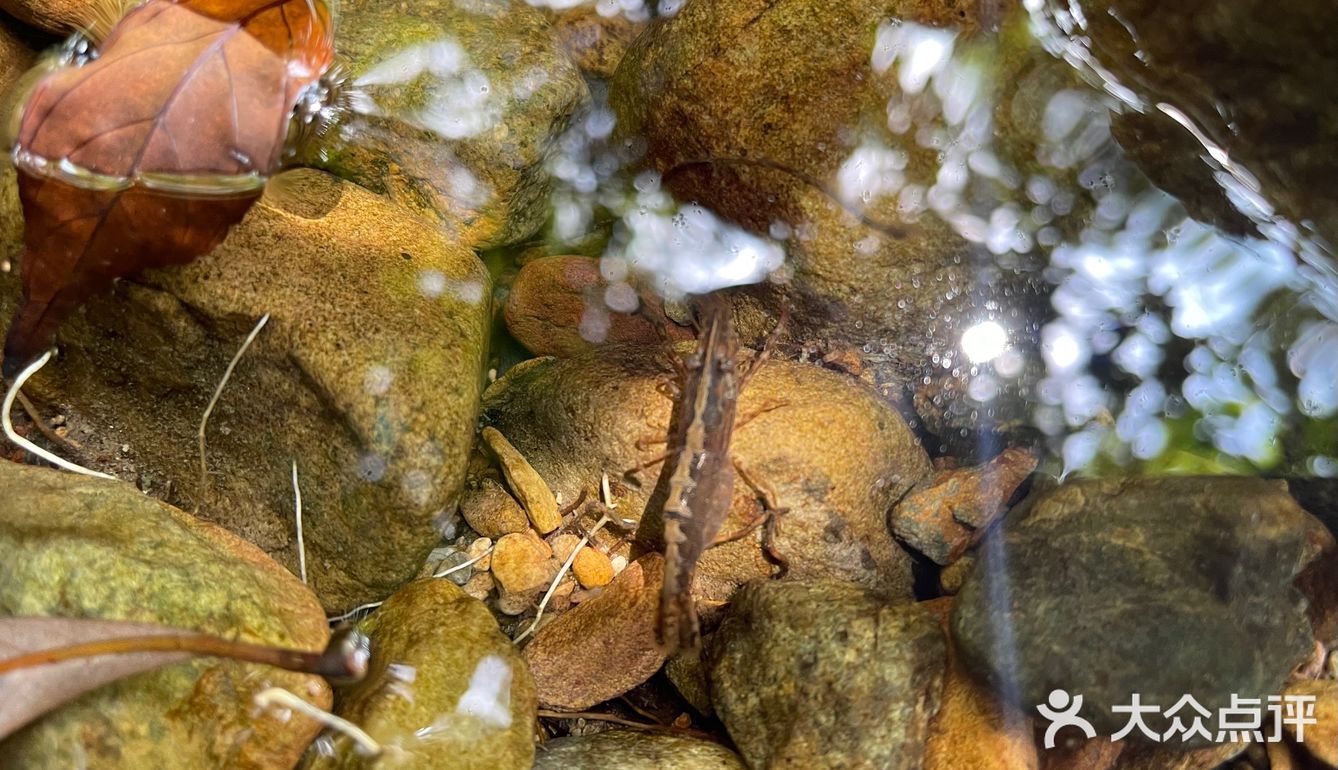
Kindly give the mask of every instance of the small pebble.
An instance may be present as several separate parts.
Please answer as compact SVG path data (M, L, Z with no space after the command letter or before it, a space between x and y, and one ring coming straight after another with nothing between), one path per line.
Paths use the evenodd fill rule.
M488 427L482 430L482 438L499 462L508 485L522 504L534 528L542 534L547 534L561 526L562 520L555 497L545 481L518 450L496 428Z
M628 561L626 557L622 555L618 555L611 558L610 562L615 575L620 574L627 567Z
M485 477L476 488L465 489L460 504L461 513L470 527L480 534L495 539L508 534L524 532L529 529L529 521L523 509L498 481Z
M587 589L606 585L614 578L614 570L610 559L602 553L590 547L584 547L577 554L572 566L572 570L580 584Z
M555 566L551 550L545 542L532 532L507 535L498 540L491 558L491 572L504 594L518 595L528 595L546 587L555 572Z
M491 573L487 572L478 572L463 587L465 593L475 599L484 600L491 592L495 585L494 579Z
M491 567L491 554L487 552L493 545L493 540L487 537L483 537L476 540L469 546L466 552L469 560L478 559L478 561L474 563L473 567L476 572L488 571Z
M568 533L564 533L559 535L552 540L551 545L554 556L560 563L564 563L571 555L573 551L580 543L581 538L576 535Z

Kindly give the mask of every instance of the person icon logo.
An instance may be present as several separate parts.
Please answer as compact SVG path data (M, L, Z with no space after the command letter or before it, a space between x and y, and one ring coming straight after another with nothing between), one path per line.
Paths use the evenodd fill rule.
M1083 703L1083 695L1070 696L1068 692L1062 689L1055 689L1048 695L1047 704L1040 704L1036 707L1041 716L1051 721L1044 735L1044 747L1051 750L1055 745L1055 737L1059 730L1065 727L1074 727L1082 731L1086 738L1093 738L1096 732L1090 722L1078 715Z

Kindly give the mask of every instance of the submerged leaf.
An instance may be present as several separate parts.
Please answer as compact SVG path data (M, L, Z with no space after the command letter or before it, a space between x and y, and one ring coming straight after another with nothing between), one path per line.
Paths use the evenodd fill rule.
M218 244L259 195L266 177L279 168L292 110L302 90L320 78L333 57L331 19L325 6L314 0L150 0L126 15L99 46L99 55L84 65L60 68L37 81L23 108L13 150L26 223L22 302L5 340L5 369L16 370L47 346L61 320L109 281L151 268L188 262Z
M79 696L124 677L152 670L199 654L255 662L323 676L333 681L354 681L364 676L368 658L366 637L355 631L333 637L323 654L236 642L205 634L152 624L102 620L31 617L0 618L0 740L47 712Z

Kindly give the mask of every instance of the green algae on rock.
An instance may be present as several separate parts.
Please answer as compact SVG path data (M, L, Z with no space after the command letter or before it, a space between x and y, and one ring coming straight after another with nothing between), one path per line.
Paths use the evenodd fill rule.
M548 742L536 758L534 770L664 770L742 770L746 767L735 753L718 744L694 738L617 729L584 736L562 738Z
M408 583L358 626L371 638L372 652L368 675L358 685L339 693L336 713L360 726L385 748L381 761L360 755L347 737L336 738L333 756L314 755L306 765L309 770L340 768L385 767L432 770L529 770L534 760L533 732L537 706L534 683L524 661L483 603L470 597L448 580L428 578Z
M551 180L546 164L552 143L589 100L588 90L575 65L568 60L546 15L522 0L430 0L415 3L412 15L394 0L351 0L341 3L336 51L345 64L355 96L339 125L303 152L304 160L388 196L400 204L442 224L469 246L488 247L516 243L537 231L548 215Z
M732 450L757 480L773 487L784 513L776 543L796 576L844 578L900 598L910 598L910 560L888 534L887 515L895 500L931 472L929 460L900 415L852 378L811 365L769 359L741 393ZM611 345L568 359L534 359L513 368L485 392L484 421L502 431L563 501L576 501L583 491L593 500L606 473L619 516L640 521L639 541L658 543L662 526L652 497L663 447L673 402L660 389L674 377L666 347ZM773 573L755 535L708 550L699 564L696 585L700 598L724 602L741 583ZM757 493L741 478L735 485L730 517L722 531L735 532L753 520L761 509Z
M1310 656L1335 607L1320 607L1307 588L1321 587L1318 601L1332 601L1332 586L1338 583L1338 547L1326 529L1289 497L1284 482L1230 476L1073 481L1032 496L1011 511L977 549L975 564L954 605L953 637L964 663L999 692L1010 693L1023 705L1042 703L1055 688L1084 695L1082 714L1102 736L1123 728L1129 719L1111 709L1129 703L1130 692L1166 709L1188 694L1215 716L1233 697L1250 698L1279 693L1293 668ZM1165 735L1170 720L1161 712L1147 718L1149 728ZM1218 733L1216 717L1204 721L1210 733ZM1198 736L1190 736L1186 746L1204 745Z
M0 584L0 611L4 614L108 619L165 624L245 641L319 651L329 639L328 625L316 598L291 574L255 548L223 530L145 496L130 485L0 461L0 558L6 577ZM252 696L270 686L284 687L322 708L330 706L330 689L321 678L231 661L199 659L121 680L85 695L0 742L0 765L35 769L86 766L148 770L222 766L274 770L291 768L321 726L297 714L286 722L257 710Z
M752 581L738 593L705 652L713 707L750 767L878 767L910 770L921 767L930 720L937 713L946 664L945 637L934 614L912 603L889 604L868 591L842 581L783 581Z
M288 564L296 564L291 462L298 463L309 579L328 610L337 611L383 597L412 576L440 537L440 520L454 512L474 434L489 316L489 278L475 255L417 217L352 184L304 169L283 175L216 250L188 266L153 273L89 303L58 335L61 354L27 389L39 403L60 403L83 450L76 458L84 465L140 479L143 487L232 530ZM209 483L202 486L196 445L200 418L227 365L256 319L267 312L272 318L236 368L207 426ZM8 277L1 311L10 312L17 287Z

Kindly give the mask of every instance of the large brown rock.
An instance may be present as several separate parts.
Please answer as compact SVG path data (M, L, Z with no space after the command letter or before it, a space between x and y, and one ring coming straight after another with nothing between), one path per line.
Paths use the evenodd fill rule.
M59 448L85 465L137 481L141 488L229 528L291 566L296 564L292 462L296 461L302 495L307 565L312 587L332 612L383 597L411 576L440 537L439 523L455 509L474 435L489 316L489 277L474 252L442 236L435 227L367 191L317 171L301 170L282 175L217 250L187 266L153 273L95 299L65 325L57 339L61 354L26 390L41 405L58 405L81 449ZM271 318L235 369L207 424L209 481L202 481L197 447L200 418L237 348L263 313ZM0 283L0 316L12 314L18 282L11 276Z
M988 220L993 207L1018 195L962 170L965 191L944 184L943 195L956 201L934 214L924 198L945 165L965 166L966 157L945 160L947 150L968 121L943 120L930 88L904 93L895 71L880 62L888 56L885 36L897 26L942 30L938 43L953 38L967 77L990 83L979 92L1004 99L1014 90L1009 71L977 73L969 62L995 60L995 44L983 31L1000 21L999 3L948 3L919 0L848 0L819 4L801 0L747 0L733 3L688 2L672 17L658 20L628 49L611 86L610 101L618 116L618 135L646 148L644 163L664 173L664 183L680 200L695 201L754 232L776 234L786 242L797 337L827 339L864 351L879 375L901 384L917 379L942 357L954 359L961 331L991 314L991 301L1007 306L1011 315L998 318L1024 340L1028 319L1043 307L1035 299L1039 285L1015 270L1026 264L1013 253L997 260L978 233L967 239L966 215ZM983 100L969 105L987 122L991 106ZM922 199L909 206L901 189L917 188ZM890 129L891 115L905 113L908 125ZM990 139L961 137L964 144Z
M776 545L796 576L837 578L857 582L895 597L910 598L910 558L890 538L886 517L894 501L931 472L929 460L900 416L853 378L810 365L771 360L761 366L741 394L731 451L756 481L771 488L783 509ZM616 516L639 524L639 541L657 544L663 528L653 494L673 404L663 390L673 376L666 349L615 345L569 359L533 359L512 369L486 391L484 420L501 430L562 500L598 499L602 476L608 475ZM705 552L695 585L699 597L720 603L745 581L774 572L759 544L760 531ZM725 533L739 531L762 511L758 493L742 478L736 482Z
M599 595L585 601L540 629L523 651L534 675L541 705L561 710L578 711L619 696L650 678L664 664L665 654L655 637L663 574L663 558L653 552L632 563Z
M107 619L162 624L248 642L320 651L330 634L320 604L300 581L253 546L223 530L146 496L127 484L0 461L0 563L4 563L4 579L0 581L0 615ZM319 724L295 713L286 721L256 708L253 696L270 686L285 687L318 707L329 708L332 694L323 679L252 664L203 657L121 680L82 696L0 742L0 766L32 769L83 767L165 770L186 767L232 767L259 770L288 770L321 729Z
M1116 117L1113 128L1122 145L1158 185L1183 199L1195 215L1240 232L1278 215L1305 229L1312 228L1330 243L1338 239L1338 203L1327 193L1338 170L1338 109L1330 96L1338 86L1338 46L1330 32L1337 18L1331 4L1309 0L1230 0L1226 2L1192 0L1171 5L1144 0L1083 0L1075 6L1088 23L1066 36L1056 24L1055 41L1101 67L1114 92L1141 106ZM1037 18L1071 17L1075 5L1048 1L1039 5ZM1230 174L1211 158L1212 151L1230 159ZM1255 208L1256 200L1264 201L1265 211Z

